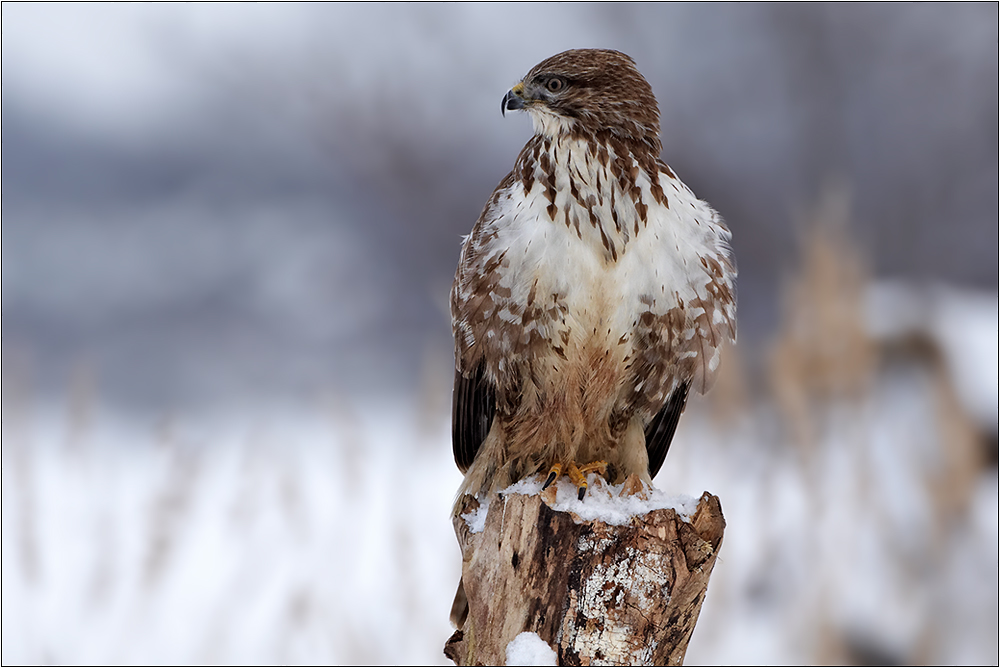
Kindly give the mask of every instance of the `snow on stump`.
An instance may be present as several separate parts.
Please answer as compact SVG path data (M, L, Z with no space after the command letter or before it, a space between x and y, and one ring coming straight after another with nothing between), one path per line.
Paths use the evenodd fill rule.
M552 648L559 665L681 665L704 598L722 539L725 523L718 498L706 492L700 499L669 497L631 477L621 485L609 486L598 476L590 476L590 488L583 502L576 499L577 489L565 479L542 492L540 477L526 480L484 500L465 496L454 524L463 555L462 581L469 611L445 646L445 654L459 665L502 665L508 657L508 645L527 631Z

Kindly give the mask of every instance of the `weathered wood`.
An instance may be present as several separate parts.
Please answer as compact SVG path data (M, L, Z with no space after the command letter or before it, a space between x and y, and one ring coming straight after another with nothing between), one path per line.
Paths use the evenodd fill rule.
M445 653L459 665L504 665L506 647L521 631L535 632L556 651L560 665L681 665L702 604L725 526L718 497L704 493L689 523L671 509L656 509L618 526L599 521L583 521L576 513L555 511L554 486L540 495L498 494L491 499L483 530L474 534L463 516L478 509L478 502L470 496L462 500L463 508L453 521L463 554L462 580L469 608L464 622L446 644ZM626 485L624 493L646 493L638 484Z

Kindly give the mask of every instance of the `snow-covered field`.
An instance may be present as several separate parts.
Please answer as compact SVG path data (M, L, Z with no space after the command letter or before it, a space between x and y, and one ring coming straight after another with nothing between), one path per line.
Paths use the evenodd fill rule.
M448 426L440 419L433 433L421 433L402 406L384 415L358 413L333 421L332 411L277 419L230 419L215 427L196 428L179 420L155 429L127 424L111 416L94 416L92 430L43 414L28 425L5 419L3 480L3 663L344 663L445 662L440 649L449 633L448 612L461 564L447 514L460 478L445 447Z
M328 401L296 414L244 414L210 420L176 418L143 425L101 411L8 403L3 426L3 663L446 663L441 648L450 633L448 612L461 565L448 514L460 478L450 455L448 415L441 409L428 416L415 402L375 407ZM996 467L963 466L941 438L948 421L937 378L929 370L905 365L881 374L863 399L824 407L819 440L808 449L791 445L767 402L721 417L711 398L690 408L657 485L672 494L718 493L729 523L721 554L688 657L690 663L804 663L853 660L986 664L997 660L998 523Z

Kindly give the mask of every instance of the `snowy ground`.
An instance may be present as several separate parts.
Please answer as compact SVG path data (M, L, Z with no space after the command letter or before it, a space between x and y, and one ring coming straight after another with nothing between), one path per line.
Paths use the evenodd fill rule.
M359 405L333 400L281 414L265 410L207 418L183 416L152 423L139 423L96 407L37 405L5 398L3 429L3 663L447 663L441 649L451 630L447 619L461 564L448 514L460 477L451 459L446 402ZM998 484L995 460L983 463L978 423L963 416L961 397L934 366L887 364L860 397L826 404L814 414L817 438L809 445L793 442L771 403L757 398L723 414L715 394L690 406L656 486L668 493L696 497L706 489L720 496L728 524L718 564L687 659L691 664L910 663L997 663L998 653Z
M177 421L160 434L101 415L90 432L77 433L63 421L39 419L33 425L54 425L52 433L30 428L10 440L5 419L3 481L3 663L446 663L441 649L450 632L448 614L460 570L460 558L448 515L460 477L446 448L447 426L441 419L433 433L422 433L405 417L386 422L379 414L348 416L334 423L319 414L196 429Z

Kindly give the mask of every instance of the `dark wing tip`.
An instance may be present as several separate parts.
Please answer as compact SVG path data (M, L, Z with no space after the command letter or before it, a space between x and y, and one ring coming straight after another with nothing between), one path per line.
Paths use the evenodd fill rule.
M690 381L685 381L670 394L666 403L654 417L645 430L646 446L648 455L650 479L655 477L664 461L677 427L680 417L684 410L690 387Z
M485 373L485 365L481 362L472 377L468 379L456 370L453 397L452 432L453 452L457 466L463 473L468 470L491 427L495 411L495 392Z

